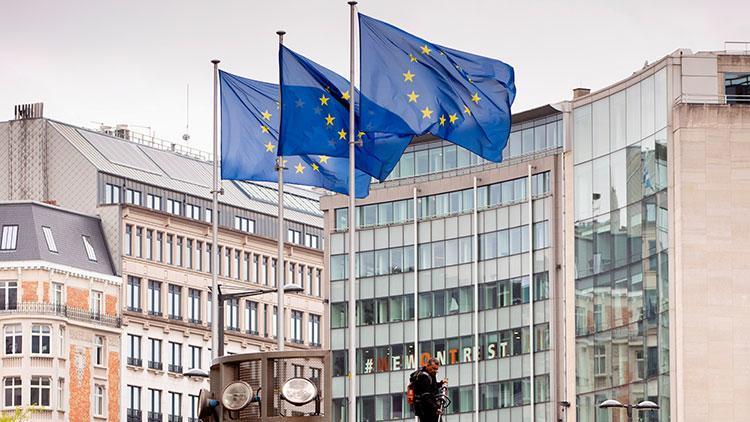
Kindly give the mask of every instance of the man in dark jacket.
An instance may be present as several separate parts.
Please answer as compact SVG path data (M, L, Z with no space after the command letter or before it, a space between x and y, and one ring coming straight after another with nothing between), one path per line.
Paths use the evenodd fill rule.
M436 398L440 393L443 386L448 380L437 382L436 375L439 369L439 361L435 358L430 358L420 370L418 375L414 383L415 397L414 407L415 413L419 418L420 422L437 422L442 414L442 410Z

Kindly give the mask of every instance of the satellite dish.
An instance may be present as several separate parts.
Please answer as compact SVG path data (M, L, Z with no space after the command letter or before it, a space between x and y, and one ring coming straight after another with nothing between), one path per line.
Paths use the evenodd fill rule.
M207 389L201 389L199 394L198 407L198 415L199 419L203 420L207 420L214 412L215 407L219 404L217 401L210 398L211 394Z

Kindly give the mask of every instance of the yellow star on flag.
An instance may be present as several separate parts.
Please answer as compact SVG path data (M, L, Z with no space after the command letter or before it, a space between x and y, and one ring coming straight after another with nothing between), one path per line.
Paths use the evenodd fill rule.
M328 101L330 98L325 96L324 94L319 98L321 105L328 105Z
M409 71L411 70L407 70L407 72L402 74L404 77L404 82L414 82L413 80L414 74Z
M419 94L417 94L412 90L413 91L409 94L407 94L408 99L409 98L408 102L414 102L416 103L419 96Z
M297 175L298 174L302 174L304 170L305 167L300 163L298 163L295 167Z
M464 106L464 111L463 111L465 114L469 114L470 116L471 112L467 105Z
M335 119L335 117L334 117L329 114L325 117L327 127L328 126L333 125L333 123Z
M282 159L281 167L282 166L284 168L286 168L285 166L287 165L285 164L289 161L286 159Z
M443 126L445 125L446 119L444 115L441 115L439 119L440 125Z
M323 156L319 156L319 157L321 164L327 163L327 162L329 158L328 156L322 155Z
M452 125L453 124L458 120L458 117L456 113L449 115L449 121Z
M365 134L365 132L363 131L359 131L357 135L357 136L360 140Z
M409 55L410 61L411 62L416 62L418 61L417 58L410 53Z
M350 95L348 91L345 91L342 95L342 99L348 101L350 99Z
M340 138L339 139L341 140L346 139L347 132L342 128L339 132L337 132Z
M471 99L475 104L479 104L477 103L482 99L477 95L479 94L475 92L471 98Z
M264 145L266 149L267 152L273 152L274 146L269 140L269 143Z
M314 171L319 171L319 167L318 164L314 163L313 162L311 166Z
M421 110L421 111L423 118L428 119L426 118L431 118L431 116L433 112L433 110L430 110L428 106L425 107L425 108Z
M263 125L261 125L262 134L263 133L269 133L269 130L267 126Z
M429 55L431 51L431 50L427 45L423 45L421 48L421 50L422 54Z
M262 111L262 115L265 120L270 121L270 119L272 115L267 110L263 112Z

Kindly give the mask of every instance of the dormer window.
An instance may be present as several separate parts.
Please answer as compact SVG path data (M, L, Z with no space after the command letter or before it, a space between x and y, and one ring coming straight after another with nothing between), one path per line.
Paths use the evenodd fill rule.
M58 251L52 231L50 227L42 226L44 227L42 227L45 238L49 252L58 253Z
M82 238L88 258L89 260L93 261L97 261L97 260L94 248L91 244L89 236L87 236L83 235Z

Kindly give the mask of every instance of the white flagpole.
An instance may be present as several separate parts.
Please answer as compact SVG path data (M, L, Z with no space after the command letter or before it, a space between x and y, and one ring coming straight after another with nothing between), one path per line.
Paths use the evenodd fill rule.
M356 411L357 407L356 400L357 387L356 376L356 326L355 311L356 307L355 268L355 151L355 93L354 89L355 75L355 45L356 1L349 1L350 9L350 59L349 116L349 215L348 223L349 239L348 318L348 333L349 337L348 352L349 374L348 411L348 422L356 422Z
M219 183L219 170L218 119L217 115L218 111L218 68L219 60L212 60L214 77L213 126L213 171L212 196L212 256L209 257L213 260L211 267L212 281L212 289L211 293L212 297L212 323L211 327L212 335L212 355L213 359L221 357L223 346L219 341L223 341L220 337L220 331L224 327L220 327L219 312L218 266L220 262L218 255L218 205Z
M414 320L414 339L413 343L414 361L414 367L409 369L420 369L419 354L419 305L418 300L419 272L418 267L419 263L418 252L418 204L417 187L413 187L413 216L414 220L413 239L413 246L414 250L413 255L413 274L414 278L413 282ZM419 417L415 415L415 422L419 422Z
M473 324L474 340L473 366L474 388L474 421L479 422L480 397L479 384L479 355L481 352L479 349L479 311L480 307L479 298L479 259L478 208L478 187L477 189L478 178L474 176L473 183L473 250L473 268L474 300Z
M284 262L284 217L283 184L283 178L284 164L282 156L278 156L276 166L278 177L278 239L278 254L276 271L277 303L277 351L284 351L285 332L284 328L285 324L284 293L284 277L285 273ZM283 44L283 37L286 31L280 30L276 32L279 38L279 44ZM279 102L281 102L281 87L279 84ZM279 110L281 114L281 106Z
M533 199L532 190L533 186L532 165L528 165L527 195L528 203L528 226L529 248L529 330L530 364L530 411L531 421L535 422L535 407L536 403L535 390L535 366L534 345L535 341L534 330L534 254L533 243L534 239L533 224Z

